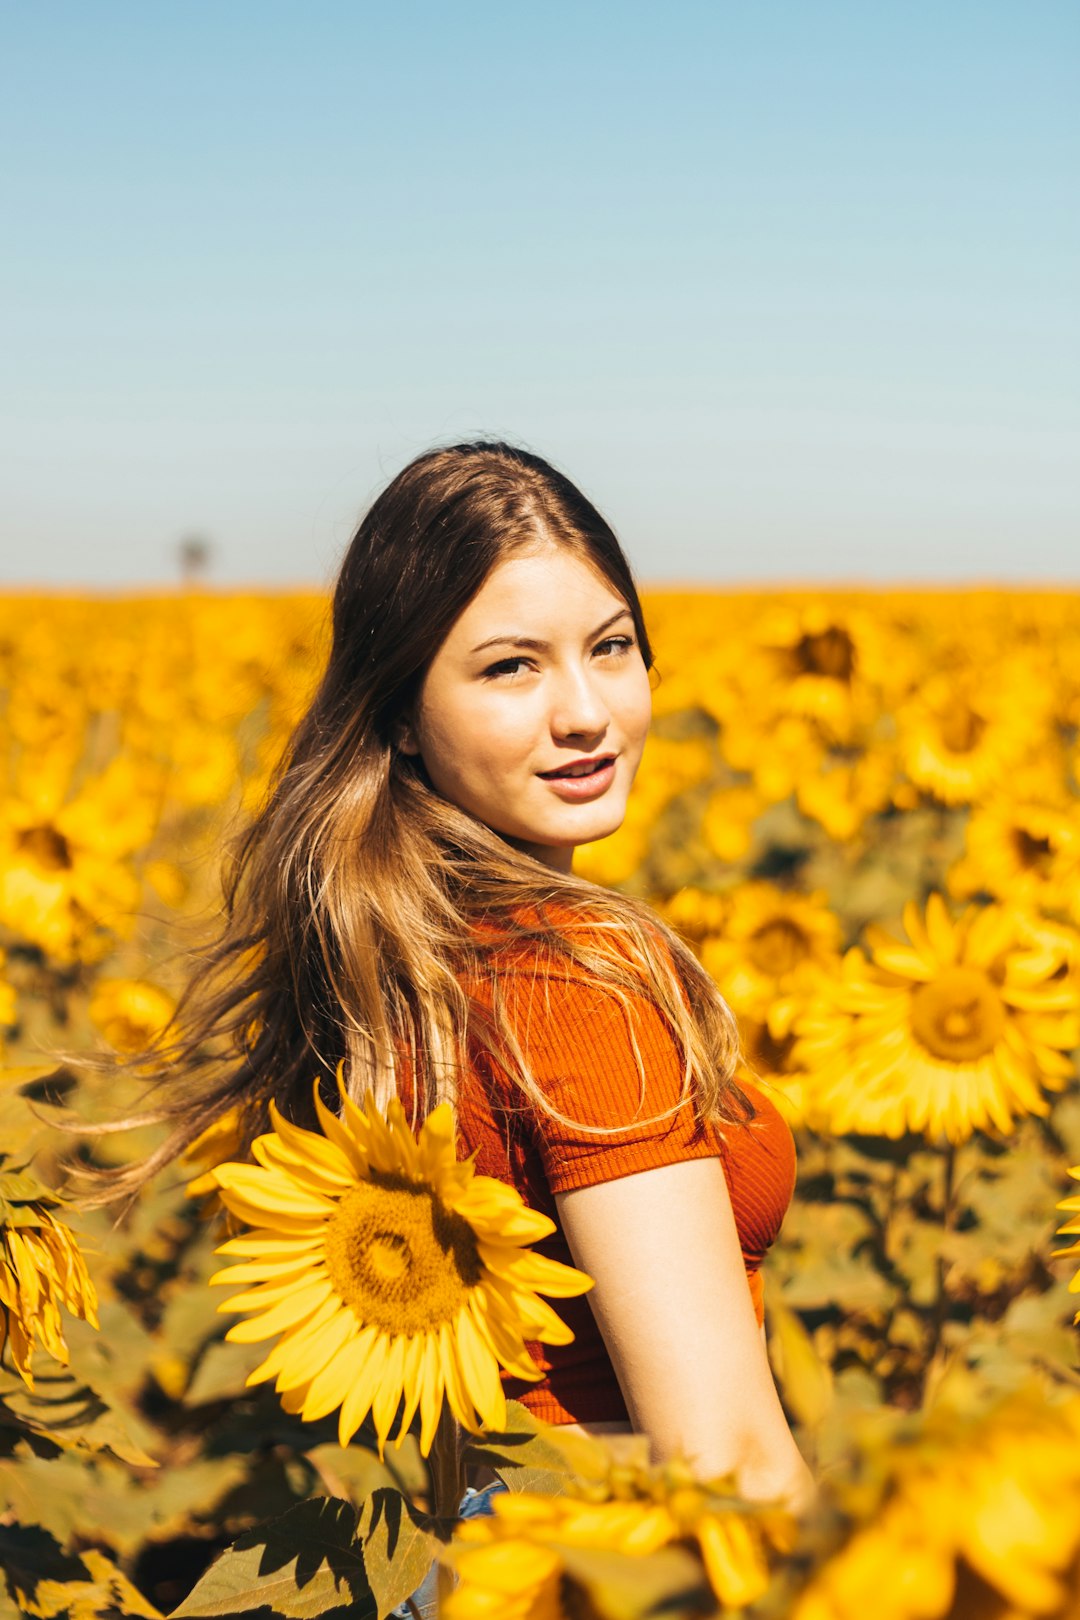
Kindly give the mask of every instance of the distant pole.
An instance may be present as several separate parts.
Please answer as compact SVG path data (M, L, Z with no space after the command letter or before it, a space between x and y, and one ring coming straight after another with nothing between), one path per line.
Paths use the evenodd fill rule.
M195 585L208 571L212 548L210 541L202 535L193 534L185 537L179 541L176 549L182 582L186 585Z

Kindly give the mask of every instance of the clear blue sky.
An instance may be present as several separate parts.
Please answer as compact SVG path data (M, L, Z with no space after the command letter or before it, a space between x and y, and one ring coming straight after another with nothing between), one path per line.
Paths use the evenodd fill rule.
M480 432L510 437L557 461L611 517L644 581L1080 580L1080 9L1075 0L671 0L547 0L547 4L236 0L8 0L0 40L3 253L0 257L0 582L153 584L175 578L177 540L196 531L214 543L211 580L324 584L374 493L419 449Z

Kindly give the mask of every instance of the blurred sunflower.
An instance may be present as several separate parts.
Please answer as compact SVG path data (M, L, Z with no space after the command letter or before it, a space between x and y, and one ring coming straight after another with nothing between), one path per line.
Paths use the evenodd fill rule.
M798 715L774 715L763 696L751 694L744 706L726 724L719 740L723 756L731 767L750 776L754 789L766 806L777 803L795 793L798 783L818 772L828 751L828 740L814 720Z
M1057 1236L1072 1236L1075 1240L1070 1246L1052 1251L1053 1258L1080 1255L1080 1196L1073 1196L1059 1202L1056 1207L1070 1213L1070 1219L1062 1226L1057 1229ZM1069 1282L1069 1292L1080 1292L1080 1271L1078 1271ZM1076 1180L1080 1182L1080 1165L1068 1167L1068 1174ZM1080 1324L1080 1309L1074 1316L1074 1324Z
M0 1046L2 1044L4 1032L14 1026L17 1020L16 999L15 989L3 975L7 960L6 953L0 948Z
M1014 692L989 687L981 673L967 669L961 673L943 672L931 677L897 713L899 763L912 782L948 805L978 802L1003 781L1035 746L1040 731L1032 726L1032 713Z
M722 930L729 910L729 896L725 893L704 890L691 886L685 886L656 907L664 920L686 941L695 946L708 935Z
M415 1139L397 1098L382 1116L369 1093L362 1109L347 1096L339 1072L340 1118L314 1094L323 1135L293 1126L271 1105L273 1129L252 1144L258 1164L229 1163L213 1172L224 1205L255 1230L226 1242L217 1252L246 1258L210 1279L215 1283L254 1285L218 1308L252 1315L228 1330L227 1339L248 1344L281 1334L278 1344L248 1379L249 1385L273 1379L287 1409L313 1421L340 1407L339 1438L345 1446L371 1410L381 1453L399 1407L404 1403L396 1444L420 1408L422 1453L430 1451L444 1397L457 1421L472 1432L505 1426L506 1408L498 1367L531 1382L542 1376L526 1349L525 1338L565 1345L574 1337L539 1293L570 1298L593 1286L583 1273L523 1248L556 1229L547 1217L526 1207L515 1190L455 1159L454 1117L448 1103L432 1111Z
M727 1482L700 1483L686 1469L675 1465L662 1469L615 1467L604 1482L567 1481L567 1495L505 1494L492 1500L493 1514L461 1522L445 1555L459 1579L443 1608L448 1620L479 1620L495 1613L513 1615L516 1620L570 1620L575 1614L596 1612L594 1595L588 1591L587 1564L575 1565L572 1550L600 1551L633 1559L646 1558L674 1545L690 1549L701 1562L701 1588L708 1588L723 1607L741 1607L760 1598L770 1584L769 1550L787 1550L794 1542L796 1522L785 1510L746 1505L726 1490ZM700 1610L701 1592L687 1594L692 1612ZM664 1612L683 1613L679 1602Z
M736 1080L764 1090L792 1127L805 1125L812 1129L827 1128L827 1119L818 1118L813 1106L813 1092L806 1074L794 1066L793 1058L797 1039L790 1029L774 1036L765 1020L743 1014L739 1016L740 1057L735 1076Z
M236 1158L242 1150L243 1131L240 1108L232 1106L197 1136L179 1157L178 1166L185 1175L193 1171L198 1172L185 1185L187 1197L207 1200L204 1213L219 1206L219 1191L215 1173L218 1168Z
M646 857L655 835L655 824L672 799L708 777L716 760L713 746L701 736L683 740L653 735L648 739L631 799L622 825L608 837L580 847L574 868L588 881L610 886L623 882L635 873Z
M867 1484L840 1488L856 1521L847 1543L817 1570L790 1612L797 1620L970 1620L987 1615L1006 1620L1062 1620L1074 1614L1080 1571L1080 1398L1050 1406L1031 1388L1001 1401L995 1409L960 1416L945 1409L926 1420L923 1432L875 1463L887 1475L879 1504L866 1521Z
M167 1025L175 1007L174 997L148 981L113 978L98 979L91 993L88 1010L91 1021L109 1044L119 1053L132 1054L143 1050L151 1039Z
M1075 801L1055 803L1046 800L1019 799L1011 793L1000 793L986 802L973 807L967 826L965 855L949 871L947 881L950 893L961 899L982 891L1030 908L1051 911L1068 910L1080 922L1080 813Z
M735 785L716 790L709 799L702 821L702 834L711 852L721 861L731 864L744 859L752 847L754 823L766 807L766 801L753 785Z
M69 1358L60 1315L60 1306L97 1328L97 1295L76 1240L67 1226L53 1215L51 1207L60 1201L24 1170L5 1169L0 1157L0 1354L8 1345L13 1366L29 1389L35 1388L31 1365L35 1341L53 1358L66 1366Z
M804 896L764 882L748 882L731 891L727 918L721 933L707 936L701 947L701 961L737 1014L760 1018L778 1038L790 1030L793 1011L812 992L822 977L835 971L840 959L841 925L822 892Z
M855 837L869 816L883 809L890 801L896 777L896 763L893 750L876 746L850 757L825 756L818 771L802 776L796 785L796 801L801 812L821 825L831 838L838 842L845 842Z
M798 716L814 722L828 745L850 745L859 729L871 722L880 708L883 694L895 686L902 661L898 641L882 618L832 596L812 596L807 599L769 602L748 636L743 661L746 684L762 692L776 714Z
M828 1115L833 1133L856 1131L895 1137L914 1129L957 1144L977 1130L1012 1131L1014 1113L1048 1114L1049 1106L1039 1087L1061 1091L1075 1072L1067 1053L1080 1042L1080 990L1068 971L1064 947L1036 931L1024 914L998 906L970 907L954 925L940 894L930 895L923 918L913 901L904 906L903 919L910 945L872 924L865 930L871 958L855 947L846 954L839 974L823 986L820 996L795 1019L794 1066L809 1073L814 1107Z
M25 770L0 812L0 922L62 961L95 960L110 948L109 931L123 933L132 927L140 890L130 859L150 841L160 809L160 778L137 768L131 761L119 758L71 794L66 773Z

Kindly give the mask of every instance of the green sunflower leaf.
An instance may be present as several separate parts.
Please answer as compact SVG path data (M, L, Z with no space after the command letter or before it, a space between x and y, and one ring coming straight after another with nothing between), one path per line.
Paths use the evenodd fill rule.
M357 1514L350 1504L337 1500L315 1500L299 1504L281 1516L246 1533L223 1552L181 1604L172 1613L170 1620L208 1620L268 1609L288 1620L310 1620L347 1607L352 1620L374 1619L375 1611L356 1538Z
M428 1575L442 1543L429 1527L431 1521L417 1510L410 1501L395 1489L378 1488L368 1497L361 1512L358 1531L363 1550L364 1567L376 1605L377 1620L383 1620L399 1604L417 1590Z

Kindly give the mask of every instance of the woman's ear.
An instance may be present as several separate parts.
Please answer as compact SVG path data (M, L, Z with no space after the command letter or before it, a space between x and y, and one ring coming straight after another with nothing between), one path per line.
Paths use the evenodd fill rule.
M395 745L400 752L410 755L415 755L419 753L419 747L412 724L407 718L403 718L397 724L395 731Z

